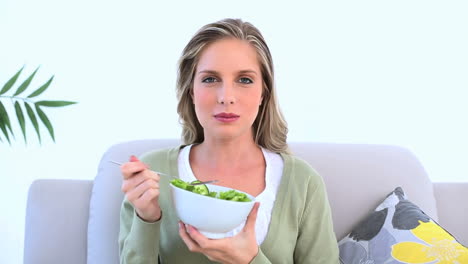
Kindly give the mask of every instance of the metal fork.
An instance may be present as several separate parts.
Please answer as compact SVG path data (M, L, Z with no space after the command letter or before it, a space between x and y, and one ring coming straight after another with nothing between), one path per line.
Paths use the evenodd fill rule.
M188 183L189 185L193 185L193 186L197 185L208 184L218 182L218 180L210 180L208 181L199 182L193 183ZM180 179L176 177L165 173L159 172L152 170L150 171L154 172L158 174L170 177L174 179ZM120 166L122 165L122 163L111 160L109 160L109 162Z

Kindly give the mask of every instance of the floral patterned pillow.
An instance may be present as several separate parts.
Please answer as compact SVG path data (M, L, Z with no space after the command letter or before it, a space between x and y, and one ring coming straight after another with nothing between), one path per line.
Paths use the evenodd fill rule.
M371 215L365 219L346 237L339 242L340 259L343 264L376 264L380 263L391 264L423 263L454 264L468 263L468 248L460 244L457 240L422 211L419 207L407 200L402 188L398 187L381 203Z

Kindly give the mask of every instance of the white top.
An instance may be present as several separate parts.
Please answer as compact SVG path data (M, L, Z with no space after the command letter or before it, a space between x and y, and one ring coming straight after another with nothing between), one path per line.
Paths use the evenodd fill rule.
M280 183L283 171L284 162L280 155L263 148L261 148L266 164L265 179L266 185L264 190L254 199L260 203L260 204L255 227L257 244L260 245L264 240L267 234L271 218L271 215L278 188ZM197 180L191 168L189 158L190 150L192 145L188 145L181 150L178 157L178 163L179 177L185 181L192 181ZM245 224L245 220L241 225L230 231L225 234L227 238L235 235L241 231Z

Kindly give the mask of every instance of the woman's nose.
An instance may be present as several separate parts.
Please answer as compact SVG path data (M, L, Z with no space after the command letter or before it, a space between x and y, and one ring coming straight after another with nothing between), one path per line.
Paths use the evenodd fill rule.
M234 104L236 100L234 93L234 89L233 84L229 83L223 82L219 89L218 94L218 103L221 104Z

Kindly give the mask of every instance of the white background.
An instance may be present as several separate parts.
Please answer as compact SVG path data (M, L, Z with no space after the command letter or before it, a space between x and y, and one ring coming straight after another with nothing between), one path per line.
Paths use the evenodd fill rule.
M263 32L273 54L279 100L290 127L289 140L359 143L394 144L408 148L418 156L433 181L468 181L467 163L468 151L467 95L468 81L468 5L466 1L317 1L309 3L294 1L278 4L267 1L117 1L1 0L0 8L0 88L21 66L26 65L21 82L37 67L42 65L26 94L56 75L52 86L38 99L53 100L59 99L77 101L77 105L45 110L55 127L56 141L55 145L42 125L43 142L40 146L31 125L27 126L29 143L25 146L10 102L4 102L13 120L17 140L12 145L0 144L0 263L22 263L25 209L28 187L34 179L45 178L93 179L101 156L109 146L122 141L147 138L172 138L180 136L175 95L176 63L185 44L202 25L227 17L241 18L254 24Z

